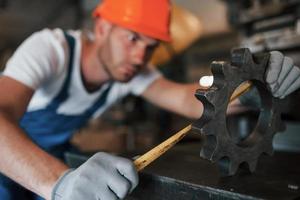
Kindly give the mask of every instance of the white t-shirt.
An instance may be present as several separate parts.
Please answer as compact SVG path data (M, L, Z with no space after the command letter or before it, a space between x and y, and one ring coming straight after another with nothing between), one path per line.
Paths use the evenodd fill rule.
M35 92L26 111L32 111L41 109L47 106L60 90L64 82L68 71L69 53L69 47L63 32L61 29L45 29L35 33L25 40L16 51L7 63L3 75L8 76L22 83L35 90ZM69 98L61 104L57 109L58 114L73 115L77 115L82 113L92 105L106 88L108 84L104 84L99 90L92 93L87 92L83 84L80 73L81 41L81 31L69 31L68 33L75 38L75 43L73 68L69 90ZM130 93L136 95L142 94L149 85L161 75L156 69L152 68L139 74L130 81L126 83L116 82L113 83L107 97L106 103L94 113L93 117L99 116L114 103Z

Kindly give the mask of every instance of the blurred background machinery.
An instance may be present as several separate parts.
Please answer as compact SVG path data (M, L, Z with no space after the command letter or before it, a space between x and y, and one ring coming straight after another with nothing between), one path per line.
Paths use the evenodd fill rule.
M250 48L255 52L260 51L270 50L293 51L291 50L299 51L300 40L299 7L300 2L297 0L243 0L239 1L225 0L229 9L229 21L241 34L241 44Z
M181 82L197 82L202 75L211 75L210 64L213 60L228 60L230 56L230 50L235 47L245 47L250 48L252 52L261 52L271 50L279 50L292 57L296 64L300 64L299 50L300 44L300 24L299 20L300 0L243 0L239 1L227 0L190 0L186 1L178 0L173 0L171 30L174 41L170 44L162 43L155 53L151 62L157 65L164 75L173 80ZM186 125L190 121L182 117L158 109L138 98L128 97L108 111L105 116L90 123L88 127L78 132L73 141L82 151L92 151L105 150L118 153L119 152L137 150L143 152ZM7 60L20 43L32 33L46 27L51 28L60 27L64 29L89 29L92 25L91 13L99 0L61 0L54 2L50 0L39 1L35 0L29 0L25 2L20 0L0 0L0 68L3 69ZM255 123L257 118L255 111L250 111L246 113L236 113L228 118L228 127L234 132L248 132ZM285 108L284 117L289 123L288 131L294 132L299 129L298 124L300 113L297 108L300 102L299 91L289 98ZM282 150L289 147L288 151L299 151L300 138L296 135L286 136L282 139L282 134L278 134L278 140L274 141L275 148ZM192 135L186 139L202 140L196 135ZM112 147L111 142L117 144Z
M229 56L229 51L236 43L236 35L230 30L229 25L226 19L226 7L223 2L216 0L211 1L199 0L182 1L178 0L173 2L173 10L171 30L174 38L174 42L170 44L162 43L153 58L152 63L157 64L160 70L170 79L182 82L190 82L197 81L201 75L210 73L209 65L212 59L218 58L222 59ZM74 138L74 143L83 151L91 152L101 150L105 150L116 153L125 151L139 150L143 152L182 127L188 120L158 109L138 98L128 97L111 109L105 116L90 123L88 127L80 131ZM74 1L68 0L60 0L56 2L46 0L42 2L35 0L29 0L25 2L18 0L0 0L0 68L3 69L7 60L22 41L34 32L42 29L46 27L51 28L59 27L65 29L89 29L92 25L91 12L99 1L97 0L78 0ZM113 142L117 145L107 145ZM212 9L217 13L211 13ZM213 45L211 41L216 41ZM217 23L211 23L212 20Z
M231 49L235 47L245 47L250 48L252 52L262 52L272 50L279 50L293 58L296 64L300 66L300 0L173 0L173 12L171 30L175 39L173 43L169 44L162 43L151 61L156 64L163 74L170 79L181 82L197 82L202 75L211 75L210 64L213 60L229 60ZM154 178L160 187L166 183L166 190L159 190L163 188L152 187L154 196L156 190L163 194L169 195L169 199L184 199L180 195L195 191L194 184L204 185L201 190L205 197L230 199L235 191L249 195L257 194L270 199L284 199L284 195L299 196L299 181L293 181L299 177L299 170L292 168L286 171L282 170L298 164L293 162L299 158L300 146L300 114L299 110L300 96L298 91L287 99L283 117L287 127L285 132L276 135L272 145L278 153L289 152L288 156L284 155L283 161L277 157L262 159L258 165L261 170L251 177L238 175L230 179L221 179L215 167L199 158L200 144L203 140L200 135L191 134L176 148L162 160L150 167L149 171L155 173L174 178L180 182L167 179ZM129 96L110 109L102 118L91 121L87 127L79 131L73 139L73 143L81 152L88 153L102 150L118 154L128 152L143 153L167 137L186 126L191 121L177 115L160 110L145 102L140 98ZM59 0L55 1L47 0L0 0L0 70L4 68L7 60L21 42L34 32L46 27L51 28L59 27L65 29L88 29L92 26L91 12L99 0ZM246 112L237 112L227 118L228 129L235 134L248 134L257 122L257 112L253 109ZM250 196L240 196L235 193L235 199L254 199ZM217 196L219 189L227 190L223 196ZM139 199L139 191L145 191L139 189L132 199ZM271 169L267 167L275 163L279 168ZM183 184L180 180L192 183L191 185ZM148 181L154 177L145 177ZM196 181L192 181L194 177L199 177ZM174 190L167 190L169 185ZM274 178L276 173L280 178ZM183 190L177 190L173 187L177 187ZM273 174L267 175L266 171ZM154 197L150 199L160 199Z
M228 19L233 28L238 32L239 42L239 46L250 48L252 52L262 52L275 50L279 50L289 57L293 58L295 65L300 66L300 0L243 0L239 1L225 0L228 8ZM284 134L277 134L273 142L274 148L279 151L299 152L300 148L299 144L300 140L300 135L297 133L300 128L299 122L300 118L299 108L300 102L300 92L299 90L288 97L284 106L284 112L282 116L286 123L287 129ZM246 127L246 121L240 116L241 123L241 127Z

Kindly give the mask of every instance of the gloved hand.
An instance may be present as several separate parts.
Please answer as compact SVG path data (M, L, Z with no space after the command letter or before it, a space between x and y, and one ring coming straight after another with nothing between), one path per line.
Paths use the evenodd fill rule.
M268 84L268 86L272 93L274 97L283 98L299 88L300 86L300 70L298 66L295 66L292 59L283 55L283 54L277 51L271 51L270 54L269 65L266 71L266 81Z
M138 185L138 175L133 162L127 159L101 152L96 154L76 169L72 169L68 171L62 176L58 180L52 192L52 200L111 200L122 199Z
M300 87L300 68L294 65L293 60L290 58L285 56L281 53L277 51L270 52L269 64L266 70L265 79L268 87L274 97L277 97L282 99ZM258 92L256 88L252 88L251 90L239 97L240 102L244 105L249 106L260 107L260 98Z

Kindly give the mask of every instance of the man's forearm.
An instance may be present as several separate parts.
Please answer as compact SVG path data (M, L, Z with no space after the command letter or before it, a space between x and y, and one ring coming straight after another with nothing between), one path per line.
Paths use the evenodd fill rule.
M25 134L22 129L20 129L17 124L3 115L0 115L0 144L1 148L0 155L1 159L0 166L0 171L12 179L28 189L47 199L51 199L51 192L53 187L55 183L62 173L69 168L64 164L52 156L45 152L32 142Z
M194 84L186 84L185 87L185 97L183 102L185 109L183 114L188 117L192 119L196 119L200 118L203 114L204 108L203 103L195 97L195 92L196 94L197 89L206 89L202 87L197 83L192 83Z

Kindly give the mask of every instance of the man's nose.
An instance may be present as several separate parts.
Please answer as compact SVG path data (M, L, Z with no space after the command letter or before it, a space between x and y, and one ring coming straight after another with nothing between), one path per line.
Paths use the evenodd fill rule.
M137 45L133 56L134 62L133 60L134 64L139 65L144 64L146 55L147 45L143 43L141 43Z

